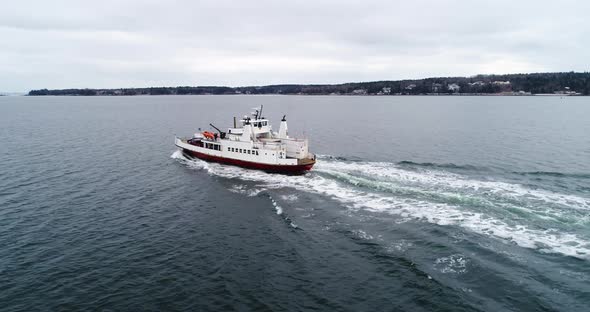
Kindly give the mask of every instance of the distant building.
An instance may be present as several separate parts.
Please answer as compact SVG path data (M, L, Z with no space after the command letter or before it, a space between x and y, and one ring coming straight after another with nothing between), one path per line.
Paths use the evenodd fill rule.
M475 81L477 82L469 83L470 86L482 86L486 84L482 81Z
M416 86L415 84L411 84L405 87L406 90L411 90L415 88Z
M353 90L352 93L354 95L365 95L367 94L367 90L363 89L355 89L357 90Z
M557 91L553 92L556 94L571 95L579 95L581 94L577 92L569 89L570 88L566 87L566 91Z
M493 84L498 85L510 85L510 81L494 81Z
M391 88L389 87L383 87L382 90L382 94L390 94L391 92Z
M460 90L460 86L458 84L454 83L453 83L449 85L448 86L448 90L454 92L458 92Z
M442 89L443 91L443 85L439 83L433 83L432 88L432 92L437 93L441 91Z

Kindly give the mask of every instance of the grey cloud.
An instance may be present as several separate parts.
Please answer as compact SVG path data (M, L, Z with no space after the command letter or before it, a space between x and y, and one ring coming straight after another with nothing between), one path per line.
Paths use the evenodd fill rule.
M585 16L590 4L578 1L427 1L423 0L409 1L180 1L113 1L90 2L61 0L57 1L22 1L6 4L0 16L0 91L23 91L35 88L98 87L122 87L160 85L244 85L280 83L332 83L352 81L414 78L436 76L542 71L588 71L586 58L590 51L587 41L590 25Z

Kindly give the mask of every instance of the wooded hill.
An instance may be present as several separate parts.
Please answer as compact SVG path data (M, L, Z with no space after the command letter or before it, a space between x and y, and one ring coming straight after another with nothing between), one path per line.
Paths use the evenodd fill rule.
M236 94L281 94L326 95L332 94L343 95L415 95L438 94L463 94L486 95L493 94L516 95L543 94L590 95L590 72L557 72L551 73L513 74L501 75L480 75L469 77L443 77L409 80L363 82L336 84L317 84L313 85L291 84L239 87L205 86L189 87L191 86L108 89L70 89L52 90L44 89L31 91L27 94L31 96L56 95L95 96L130 95L173 95Z

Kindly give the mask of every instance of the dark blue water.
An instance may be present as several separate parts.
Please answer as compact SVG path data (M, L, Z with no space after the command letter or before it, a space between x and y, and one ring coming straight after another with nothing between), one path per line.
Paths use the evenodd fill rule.
M167 97L0 97L0 307L5 311L62 310L185 310L474 311L587 311L590 301L590 101L584 97L412 97L173 96ZM291 133L309 136L312 151L320 155L315 170L303 176L284 176L184 159L173 146L174 135L189 135L210 122L223 127L261 103L275 125L286 112Z

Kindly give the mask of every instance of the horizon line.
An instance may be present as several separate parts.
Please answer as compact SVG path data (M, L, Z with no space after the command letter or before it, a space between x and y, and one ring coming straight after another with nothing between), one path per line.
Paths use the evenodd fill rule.
M548 74L559 73L590 73L590 71L548 71L546 72L509 73L497 74L478 74L466 76L432 76L420 78L406 78L402 79L380 80L351 81L343 82L321 83L285 83L241 85L190 85L160 85L124 87L72 87L48 88L30 89L27 91L0 91L0 95L18 94L27 93L34 90L60 90L77 89L82 90L86 89L91 90L125 89L163 88L196 87L213 87L236 88L266 87L271 86L296 85L322 86L366 83L385 82L417 81L422 80L444 78L474 78L480 76L497 76L520 75Z

